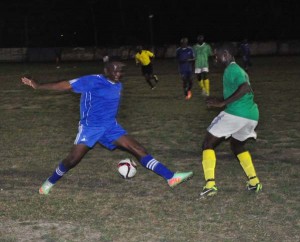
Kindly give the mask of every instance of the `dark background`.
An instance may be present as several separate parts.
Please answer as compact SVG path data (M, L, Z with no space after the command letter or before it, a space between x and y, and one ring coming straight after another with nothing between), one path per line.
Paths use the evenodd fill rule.
M201 33L205 35L207 41L239 41L246 37L251 41L280 40L294 40L299 38L300 32L298 25L300 9L298 1L284 0L280 1L274 0L242 0L238 1L234 0L221 1L213 0L209 1L195 0L152 1L120 0L87 0L83 1L43 0L0 0L0 47L51 47L55 46L68 47L86 46L111 47L120 45L151 44L160 45L177 43L180 38L185 36L189 38L191 42L195 42L197 34ZM153 19L148 17L153 13Z

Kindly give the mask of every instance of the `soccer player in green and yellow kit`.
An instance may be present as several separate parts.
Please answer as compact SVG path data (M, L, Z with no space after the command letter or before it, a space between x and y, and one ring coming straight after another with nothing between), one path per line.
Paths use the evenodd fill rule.
M193 46L193 48L195 56L195 73L199 82L199 85L202 90L202 93L207 96L209 96L210 92L210 82L208 78L209 66L208 59L209 61L209 56L212 56L213 54L211 47L208 43L204 42L204 36L202 35L198 35L197 39L197 43Z
M256 174L250 153L244 146L248 138L256 138L256 134L255 129L258 123L259 117L258 105L254 101L254 95L250 85L249 78L246 72L235 62L234 55L235 48L230 44L223 44L215 50L217 62L224 64L226 66L223 77L223 98L219 99L210 97L206 100L208 107L225 107L225 110L220 113L212 122L208 128L206 136L203 143L202 164L206 183L201 193L201 197L212 196L216 194L218 190L215 181L215 174L216 160L215 149L220 142L225 138L230 138L231 149L239 161L248 179L247 190L258 192L262 190L262 186Z

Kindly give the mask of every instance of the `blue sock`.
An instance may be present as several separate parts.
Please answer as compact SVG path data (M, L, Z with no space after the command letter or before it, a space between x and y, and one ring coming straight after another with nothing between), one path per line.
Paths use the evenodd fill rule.
M62 162L61 162L53 173L51 177L48 178L48 181L53 184L54 184L70 169L68 169L64 166Z
M173 177L174 173L174 172L171 171L166 167L155 159L150 155L147 155L141 159L141 164L145 167L153 171L157 174L165 178L165 179L169 179Z

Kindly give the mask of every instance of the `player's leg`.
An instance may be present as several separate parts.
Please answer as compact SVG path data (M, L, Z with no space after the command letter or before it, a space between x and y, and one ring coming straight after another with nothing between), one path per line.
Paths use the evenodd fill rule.
M141 66L141 70L142 74L144 77L146 81L152 90L154 87L151 82L151 78L148 71L148 66Z
M153 84L152 80L155 80L156 83L156 81L153 75L153 68L151 62L149 65L145 66L144 67L144 72L145 78L147 82L153 91L153 88L154 90L156 86L157 85Z
M147 73L145 73L144 76L146 81L152 90L153 88L154 90L154 86L151 81L151 76Z
M247 55L244 55L243 58L243 63L245 71L248 72L248 59Z
M250 58L250 56L251 55L247 54L246 59L246 71L248 72L249 71L249 67L253 66L252 65Z
M192 92L191 90L193 85L192 74L193 73L189 72L186 74L187 80L187 97L189 100L192 96Z
M202 193L200 195L204 197L214 195L217 193L217 189L215 181L215 177L216 157L214 149L218 146L220 142L226 138L230 137L232 133L234 133L241 128L239 127L240 123L240 119L235 119L236 116L234 116L223 111L218 115L218 116L214 118L207 130L208 131L205 137L202 148L203 150L202 158L202 162L205 180L206 180L206 184L203 189Z
M153 72L153 67L152 63L150 63L147 68L148 68L148 71L150 78L151 79L155 81L155 84L157 84L159 80L157 74L156 76Z
M262 186L258 178L255 170L250 152L245 149L245 144L247 140L247 139L252 138L256 139L257 135L255 131L255 129L258 123L257 121L246 119L241 119L239 122L240 125L242 125L236 132L232 133L231 142L231 148L233 152L237 157L245 173L248 178L248 189L254 191L258 192L262 190Z
M163 177L168 183L170 187L174 187L179 184L188 179L193 175L193 172L177 172L175 173L169 169L164 165L160 162L155 159L152 155L150 155L142 145L132 137L128 135L124 135L120 137L113 143L117 146L121 147L129 152L135 156L144 167L150 170Z
M159 82L158 76L155 74L153 74L153 79L155 80L156 84Z
M205 89L204 88L204 84L202 76L202 73L199 73L195 76L197 76L198 83L201 90Z
M240 141L232 137L230 140L231 148L232 152L235 154L239 161L248 179L248 189L251 190L258 192L262 189L262 185L261 185L256 173L255 169L250 152L244 148L246 141Z
M40 194L48 194L51 189L56 182L67 172L78 164L84 156L98 141L99 137L103 136L104 131L105 133L105 128L101 128L99 127L95 128L87 127L79 125L77 135L75 140L74 145L71 150L67 157L61 162L50 177L45 181L40 189Z
M210 94L210 81L208 77L208 67L207 70L203 72L202 71L203 79L203 83L205 92L208 97Z
M51 189L58 180L62 178L62 176L66 173L72 168L76 166L90 149L90 148L83 144L78 144L73 146L68 156L64 159L59 164L53 173L43 184L40 188L39 191L40 194L44 194L47 195L50 191Z
M198 82L200 89L203 91L204 86L201 72L202 72L201 68L195 68L195 72L196 78Z
M186 75L183 73L181 73L182 82L183 86L183 90L185 98L187 99L188 93L188 81Z
M203 142L202 149L202 163L205 181L206 183L200 195L203 196L212 196L216 194L217 190L215 179L215 173L216 161L215 148L222 142L223 138L216 137L210 133L208 131Z

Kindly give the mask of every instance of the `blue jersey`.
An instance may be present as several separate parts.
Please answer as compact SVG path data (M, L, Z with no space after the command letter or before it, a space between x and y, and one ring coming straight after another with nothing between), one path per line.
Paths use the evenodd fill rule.
M122 86L120 82L115 83L111 81L102 75L86 75L69 81L75 93L81 93L80 108L80 124L84 126L99 127L99 126L106 127L110 126L116 122L116 118L120 101Z
M183 48L181 47L176 50L176 57L178 61L179 65L179 69L180 73L191 72L192 72L193 66L192 67L192 62L187 60L194 59L194 53L192 48L190 47Z

